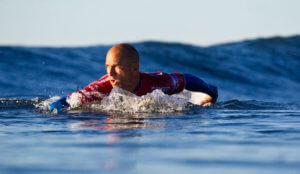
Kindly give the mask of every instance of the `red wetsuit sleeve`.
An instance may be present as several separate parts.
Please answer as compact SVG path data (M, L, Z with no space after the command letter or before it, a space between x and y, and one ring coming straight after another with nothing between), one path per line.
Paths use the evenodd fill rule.
M104 96L110 93L110 92L112 88L111 84L109 80L108 75L106 75L104 76L98 80L90 84L85 88L79 91L73 93L68 95L80 94L79 95L79 98L82 104L95 101L101 101Z
M178 93L182 91L183 91L183 90L185 86L185 82L184 77L181 73L177 72L173 72L175 73L167 73L167 74L169 77L170 85L171 89L166 93L170 95L173 94Z

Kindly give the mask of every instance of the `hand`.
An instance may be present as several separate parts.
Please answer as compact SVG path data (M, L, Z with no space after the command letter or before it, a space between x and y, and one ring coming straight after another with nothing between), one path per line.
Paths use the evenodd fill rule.
M60 99L56 101L51 104L50 105L50 111L53 111L55 108L58 112L63 111L61 110L65 107L69 107L70 106L66 101L66 97L64 97L60 98Z
M209 106L213 103L213 99L208 95L204 95L206 96L201 100L199 104L202 106Z

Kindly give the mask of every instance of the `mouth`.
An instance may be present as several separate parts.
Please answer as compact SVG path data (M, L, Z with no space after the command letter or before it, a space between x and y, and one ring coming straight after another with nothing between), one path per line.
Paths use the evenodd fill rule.
M114 79L110 79L110 81L112 85L116 85L118 81Z

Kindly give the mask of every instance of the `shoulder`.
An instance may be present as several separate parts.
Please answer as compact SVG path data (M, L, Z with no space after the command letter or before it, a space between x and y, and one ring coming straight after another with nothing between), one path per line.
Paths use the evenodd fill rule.
M143 72L139 74L143 77L160 77L164 74L161 72Z
M141 78L147 78L162 79L166 79L175 80L177 81L178 79L182 79L184 78L183 74L179 73L180 72L166 73L162 72L158 71L160 72L145 72L141 73L140 72Z
M180 88L180 90L183 86L184 88L185 82L184 78L183 74L182 74L178 72L169 73L159 72L153 72L149 73L142 73L141 78L143 80L150 80L159 84L166 85L171 85L175 88Z
M107 74L101 77L101 78L96 81L95 81L88 85L91 86L104 86L111 85L109 79L108 75Z
M105 75L101 77L101 78L96 81L100 83L104 83L108 81L109 81L109 79L108 74Z

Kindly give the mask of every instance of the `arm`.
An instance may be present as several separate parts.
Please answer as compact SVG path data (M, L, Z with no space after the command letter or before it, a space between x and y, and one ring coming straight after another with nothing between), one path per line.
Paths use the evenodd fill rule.
M100 101L105 95L111 91L111 85L109 81L107 80L107 76L104 76L97 81L96 81L90 84L85 88L79 91L75 92L72 93L67 96L63 97L56 101L51 104L50 105L50 109L52 112L55 108L59 113L63 108L71 106L76 107L81 105L85 103L87 103L95 101Z
M80 91L74 92L63 97L56 101L51 104L50 105L50 111L52 111L55 109L59 112L61 112L63 108L66 108L70 106L75 107L81 106L82 104L91 102L99 100L99 101L105 96L99 91L96 90L99 89L95 87L95 83L96 82L92 83L88 86Z
M201 101L200 105L203 105L210 102L213 103L215 103L217 100L218 96L218 92L216 87L212 85L205 83L204 81L197 77L193 75L189 74L182 74L184 75L185 83L185 89L192 91L202 92L203 93L207 94L207 95L204 100Z

